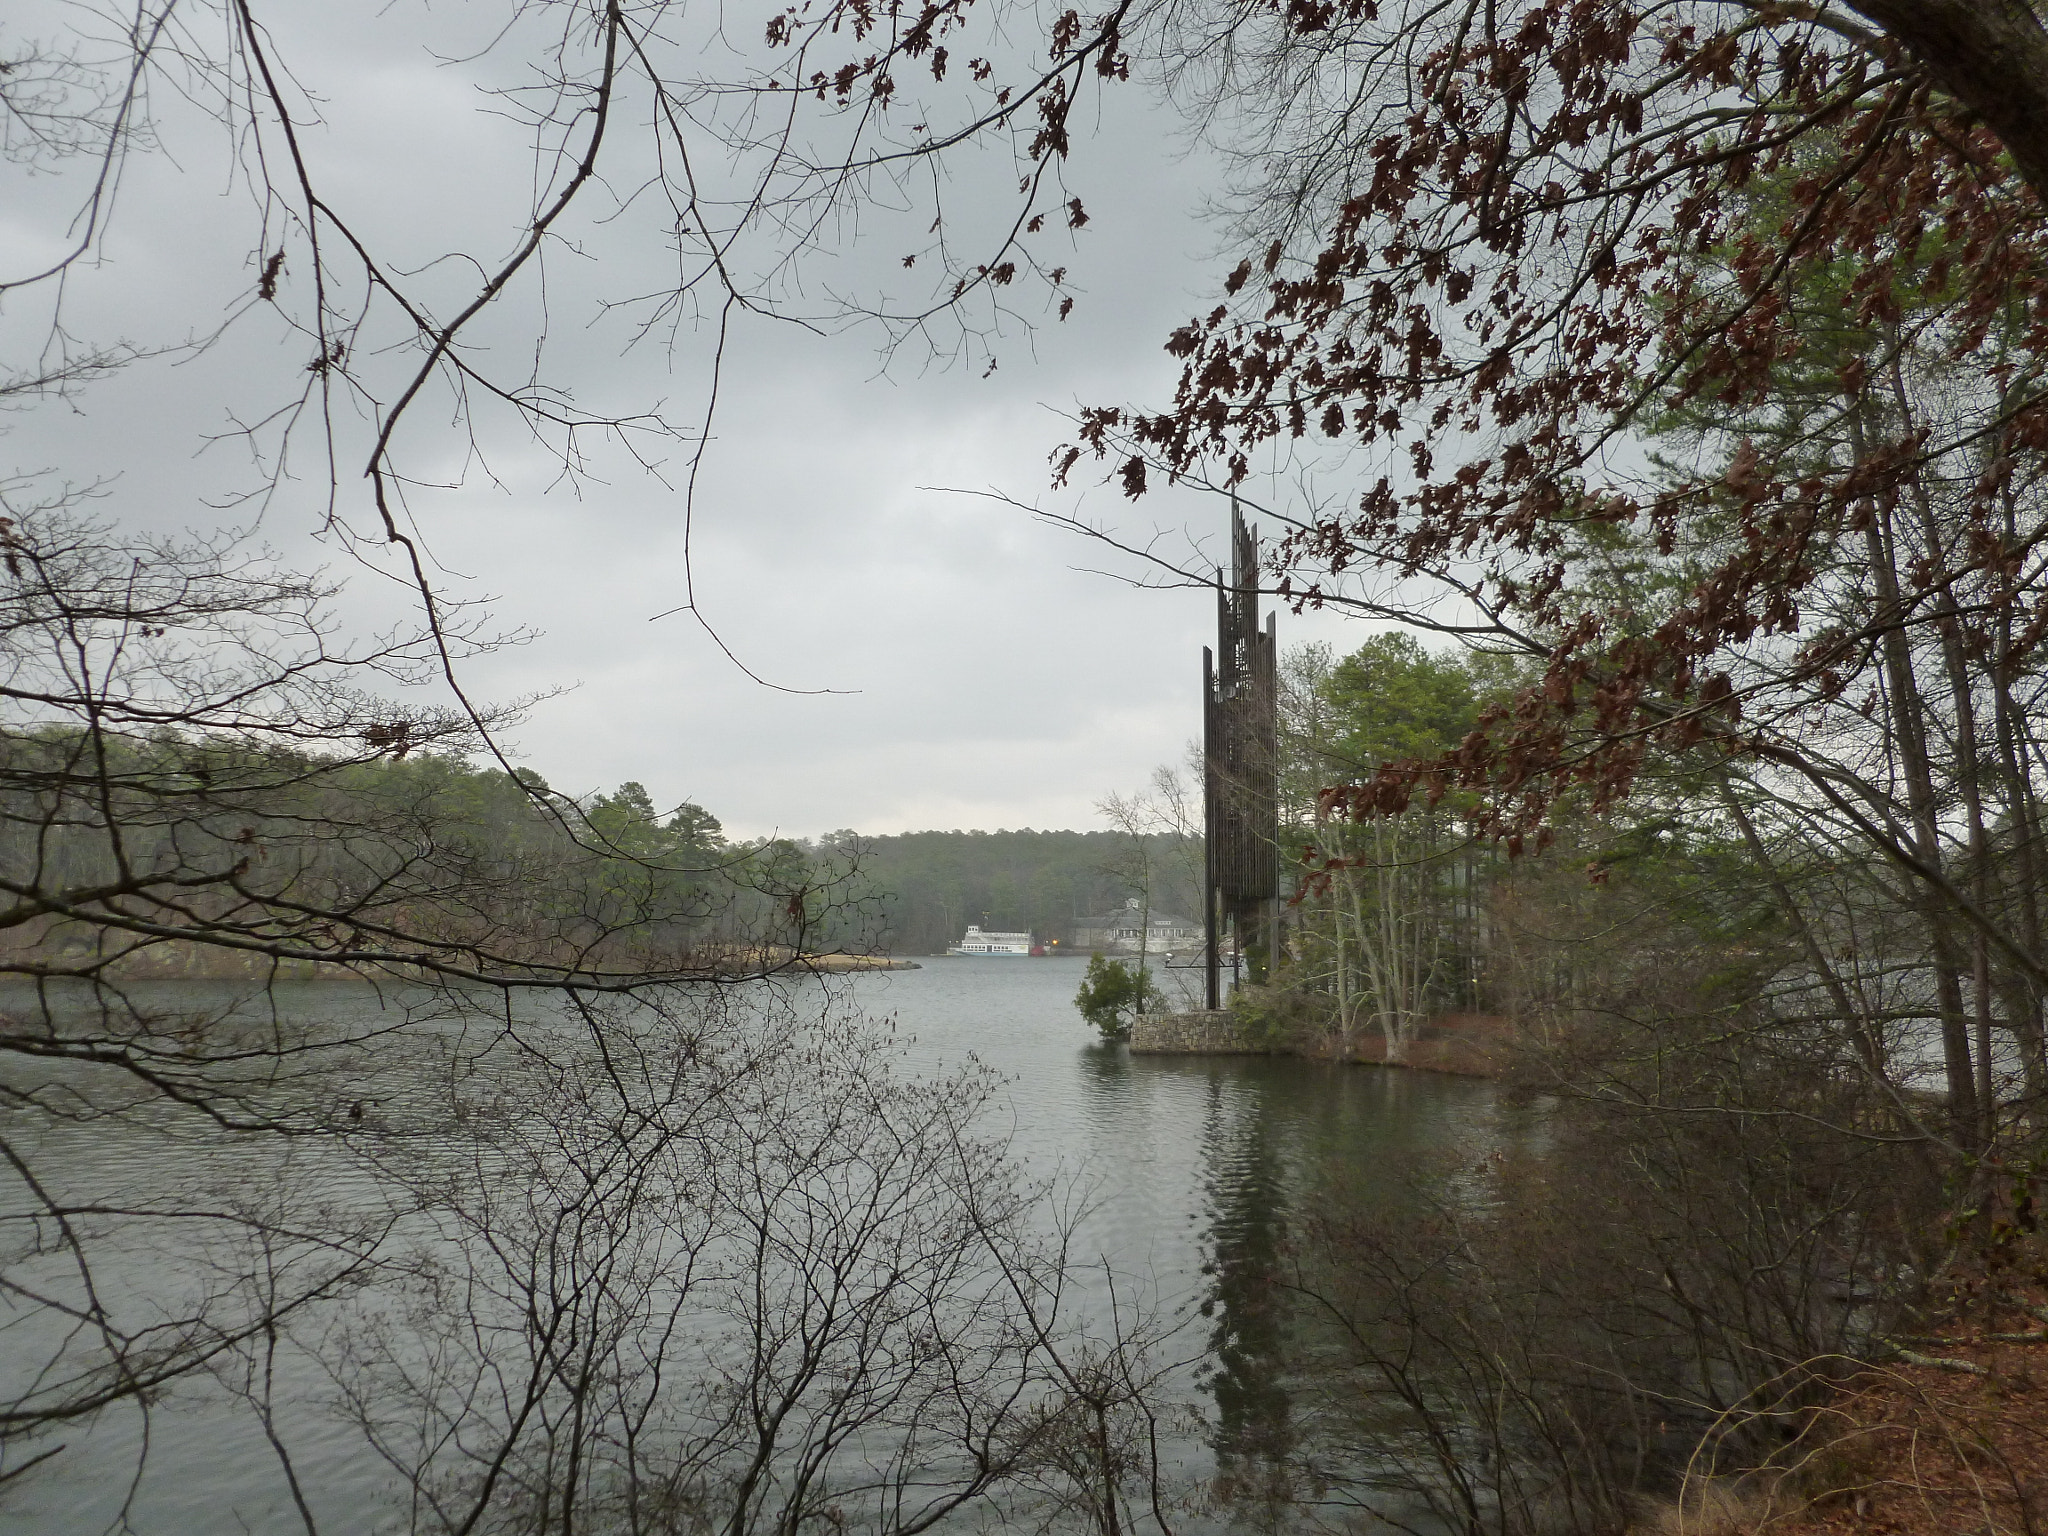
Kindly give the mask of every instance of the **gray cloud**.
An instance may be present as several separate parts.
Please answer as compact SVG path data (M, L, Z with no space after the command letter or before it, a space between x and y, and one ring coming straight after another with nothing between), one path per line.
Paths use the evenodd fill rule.
M581 791L641 778L660 801L699 800L739 831L1096 824L1093 802L1174 760L1198 725L1195 677L1213 612L1201 592L1142 593L1097 572L1105 552L1009 509L928 487L992 488L1147 531L1164 524L1220 533L1224 511L1210 499L1172 492L1127 509L1111 489L1052 496L1045 463L1075 402L1165 398L1175 374L1160 341L1204 301L1212 234L1191 216L1210 169L1173 153L1170 122L1131 88L1103 98L1099 134L1068 175L1093 218L1071 245L1080 303L1068 322L1011 327L996 341L997 369L935 367L913 347L882 367L871 331L827 336L751 319L733 334L715 435L700 483L692 551L703 612L748 667L787 687L846 691L787 695L750 683L684 615L649 621L683 600L683 448L665 443L657 477L595 438L587 478L576 484L502 412L480 416L474 451L448 432L445 401L409 428L416 485L408 505L452 587L540 637L472 664L470 682L487 696L573 689L536 707L512 744L557 786ZM453 250L499 259L531 190L530 150L520 130L480 112L479 71L434 66L404 31L417 17L318 7L283 40L327 121L305 135L331 194L407 264ZM259 304L204 355L143 363L65 406L12 416L0 452L13 470L115 480L103 510L125 521L159 528L250 521L258 509L230 498L260 479L234 425L260 422L302 383L310 343ZM210 330L250 297L261 236L218 132L188 106L164 104L166 151L129 162L108 259L69 285L65 320L78 334L158 345ZM686 318L673 335L628 346L634 315L601 310L602 298L657 289L672 269L655 209L637 203L611 224L588 223L547 261L548 372L576 380L579 404L605 411L659 403L671 423L694 421L707 377L710 329ZM880 211L813 270L800 297L823 308L823 287L870 288L899 263L907 216ZM337 544L314 539L325 509L325 466L306 458L262 519L262 534L293 560L341 558ZM63 181L13 172L0 214L0 262L17 271L54 241ZM519 292L478 357L517 374L542 293ZM404 611L404 591L362 570L353 575L342 622L371 629ZM1009 171L995 155L959 169L948 199L963 229L993 216L989 179ZM30 294L0 314L0 341L15 360L47 338L47 300ZM343 512L362 529L358 470L367 421L341 422ZM419 290L450 306L474 284L475 266L445 261L416 279ZM1356 640L1339 621L1314 618L1285 630ZM399 357L364 362L390 378Z

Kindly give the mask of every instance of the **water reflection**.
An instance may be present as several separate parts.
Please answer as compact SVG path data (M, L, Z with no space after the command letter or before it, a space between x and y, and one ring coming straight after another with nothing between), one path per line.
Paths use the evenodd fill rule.
M1288 1184L1275 1108L1275 1083L1260 1074L1246 1074L1234 1084L1213 1076L1207 1086L1202 1154L1206 1175L1208 1257L1202 1269L1212 1279L1201 1310L1211 1320L1207 1384L1216 1404L1215 1450L1221 1491L1228 1493L1240 1485L1270 1485L1292 1447L1290 1397L1283 1379L1287 1334L1280 1271L1288 1205Z
M1304 1431L1300 1379L1289 1359L1300 1330L1279 1286L1295 1219L1329 1199L1394 1199L1384 1172L1418 1149L1453 1147L1478 1155L1499 1135L1490 1088L1467 1080L1260 1058L1141 1058L1097 1045L1071 1005L1081 968L1061 962L932 960L920 971L866 975L837 983L867 1012L897 1018L910 1070L929 1073L976 1058L1004 1076L996 1115L1035 1174L1080 1184L1091 1195L1072 1237L1080 1261L1102 1257L1119 1290L1187 1318L1187 1352L1205 1357L1193 1390L1207 1433L1166 1447L1185 1486L1215 1489L1232 1508L1224 1524L1254 1524ZM167 1398L150 1433L157 1447L127 1517L138 1536L201 1536L219 1530L285 1528L290 1507L270 1448L239 1407L195 1383ZM42 1536L85 1536L118 1521L138 1431L111 1418L94 1429L94 1456L55 1463L9 1491L8 1528ZM284 1414L328 1536L404 1528L384 1499L387 1478L318 1399L324 1384L309 1376L303 1398ZM66 1134L66 1166L113 1183L164 1179L163 1148L78 1126ZM350 1019L393 1003L364 989L311 985L289 990L282 1005L310 1016ZM405 1084L347 1085L388 1117L401 1113Z

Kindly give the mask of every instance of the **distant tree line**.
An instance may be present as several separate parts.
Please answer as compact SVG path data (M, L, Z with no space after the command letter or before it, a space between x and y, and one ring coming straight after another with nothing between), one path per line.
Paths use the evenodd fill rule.
M1138 831L925 831L869 838L844 829L816 839L728 839L715 815L693 802L662 810L637 780L605 793L565 796L531 770L480 766L453 744L414 749L397 741L379 756L249 750L171 731L109 747L86 732L55 724L11 742L16 782L60 786L97 752L124 834L111 841L98 818L29 792L0 824L0 856L66 888L96 890L119 884L122 864L169 867L201 846L250 865L213 897L187 895L186 914L225 917L245 900L235 887L254 877L303 894L320 890L322 934L349 928L367 943L380 932L425 934L475 955L536 965L659 964L719 971L826 951L936 953L957 941L969 923L1071 945L1084 925L1147 890L1161 911L1199 913L1199 862L1169 834ZM327 963L324 949L294 946L274 921L244 957L141 917L131 930L48 910L9 926L0 944L17 954L32 950L58 974L162 975L247 969L243 961Z
M1040 939L1071 945L1080 926L1138 894L1144 881L1142 852L1154 866L1154 907L1197 917L1202 898L1171 835L1100 831L1024 830L922 831L870 838L846 830L828 834L812 846L813 857L850 858L857 868L860 897L848 913L873 924L874 941L890 954L911 955L941 952L971 924L1004 931L1029 931Z
M773 841L729 842L714 816L693 803L659 812L638 782L584 798L559 795L532 771L479 767L452 744L415 751L401 738L379 755L260 746L167 728L134 739L53 723L8 738L0 820L0 856L27 898L0 930L9 965L48 977L240 975L280 966L284 975L364 962L466 979L510 967L529 974L599 979L612 972L722 975L776 968L817 947L817 922L829 912L836 944L865 931L848 853Z

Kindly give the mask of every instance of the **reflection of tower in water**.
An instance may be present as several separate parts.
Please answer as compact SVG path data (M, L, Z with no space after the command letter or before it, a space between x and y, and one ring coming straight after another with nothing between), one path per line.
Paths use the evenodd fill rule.
M1205 1273L1210 1277L1201 1312L1212 1321L1205 1383L1216 1401L1218 1492L1226 1498L1252 1498L1279 1491L1293 1439L1290 1397L1284 1381L1286 1330L1280 1268L1285 1232L1285 1173L1267 1083L1220 1075L1210 1080L1202 1140L1209 1216Z

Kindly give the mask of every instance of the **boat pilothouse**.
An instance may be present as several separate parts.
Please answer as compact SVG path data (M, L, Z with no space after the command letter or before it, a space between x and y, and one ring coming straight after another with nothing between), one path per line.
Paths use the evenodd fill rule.
M1029 956L1032 952L1032 939L1029 932L1012 932L984 931L977 925L970 925L962 939L948 950L949 955L986 956Z

